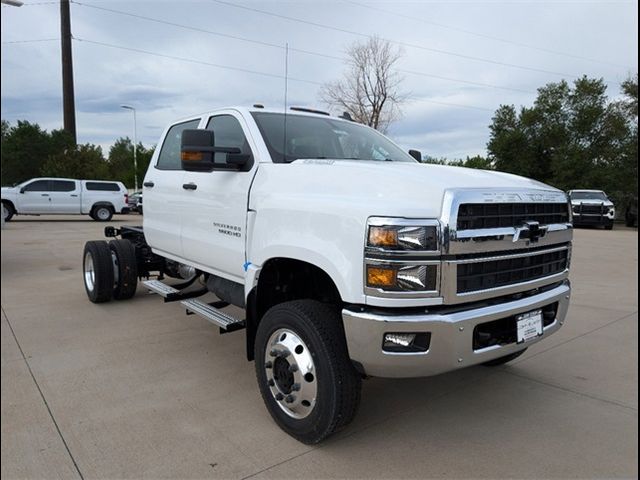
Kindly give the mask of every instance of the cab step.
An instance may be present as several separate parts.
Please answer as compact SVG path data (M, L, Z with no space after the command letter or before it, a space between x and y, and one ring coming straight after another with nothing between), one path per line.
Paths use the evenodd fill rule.
M175 294L179 292L178 290L158 280L147 280L142 282L145 287L152 292L157 294L165 298L166 298L172 294Z
M198 289L192 290L187 289L193 282L190 281L180 285L176 285L178 288L166 284L158 280L147 280L142 282L146 288L147 288L152 292L164 297L164 302L173 302L198 297L204 295L209 292L206 287Z
M186 309L188 314L192 313L202 317L215 325L219 326L223 330L228 331L232 331L244 328L245 324L245 321L236 318L211 305L196 299L188 299L180 302Z

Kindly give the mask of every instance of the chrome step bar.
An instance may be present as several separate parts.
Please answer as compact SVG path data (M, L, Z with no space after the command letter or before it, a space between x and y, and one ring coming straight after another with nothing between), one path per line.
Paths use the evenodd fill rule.
M225 330L233 330L244 327L244 320L240 320L225 313L213 306L196 299L188 299L180 302L186 309L188 314L191 313L196 314Z
M152 292L157 294L165 298L166 298L170 295L175 294L180 291L158 280L147 280L142 282L145 287Z

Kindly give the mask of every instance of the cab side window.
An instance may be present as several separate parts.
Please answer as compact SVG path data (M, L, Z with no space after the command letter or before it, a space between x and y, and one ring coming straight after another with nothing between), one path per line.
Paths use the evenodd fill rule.
M50 187L51 191L58 192L71 192L76 190L76 184L74 181L54 180L50 180Z
M243 130L240 124L236 118L230 115L219 115L210 118L206 127L209 130L214 130L215 147L226 147L239 148L241 152L240 155L249 155L249 160L241 171L246 171L250 170L253 163L253 156L250 147ZM219 164L227 164L227 153L216 152L214 156L214 163Z
M181 170L181 142L182 132L186 129L196 129L199 123L199 119L190 121L172 126L167 133L160 151L157 163L155 168L162 170Z
M37 180L26 185L23 189L26 192L46 192L50 191L50 180Z

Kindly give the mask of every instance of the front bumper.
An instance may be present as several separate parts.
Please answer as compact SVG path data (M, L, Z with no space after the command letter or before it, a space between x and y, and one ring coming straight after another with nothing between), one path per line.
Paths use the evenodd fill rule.
M565 320L570 298L570 284L568 280L554 288L528 297L497 304L469 309L462 306L458 309L432 313L394 314L390 308L388 313L376 313L343 308L342 315L350 358L359 364L367 375L382 377L411 377L430 376L461 368L486 362L518 351L549 336L559 329ZM544 328L543 335L521 344L496 345L478 350L473 349L474 328L480 324L543 308L557 302L558 306L555 319ZM392 332L427 332L431 334L429 348L426 352L412 353L395 353L382 351L383 334Z

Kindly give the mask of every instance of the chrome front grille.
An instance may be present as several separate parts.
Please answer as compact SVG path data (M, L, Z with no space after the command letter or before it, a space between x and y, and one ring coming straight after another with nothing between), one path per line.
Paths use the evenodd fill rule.
M457 263L457 293L466 293L491 289L539 279L561 273L568 267L569 253L567 248L531 252L525 255L509 255L487 259L483 258L474 258L467 261L463 260Z
M457 230L467 230L509 227L519 227L524 221L536 221L543 225L567 223L569 219L568 205L564 203L466 203L459 206L457 218Z
M527 190L515 191L503 189L488 191L460 189L446 191L441 222L445 225L443 233L443 253L441 273L441 292L444 303L449 304L468 302L535 289L568 278L571 251L572 227L570 220L570 209L565 193L551 190Z

